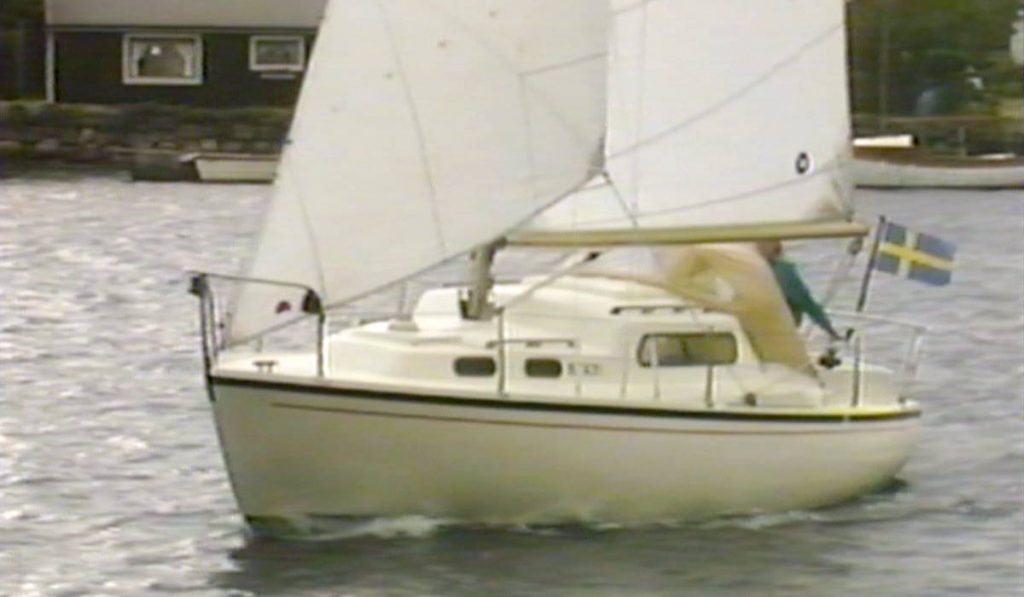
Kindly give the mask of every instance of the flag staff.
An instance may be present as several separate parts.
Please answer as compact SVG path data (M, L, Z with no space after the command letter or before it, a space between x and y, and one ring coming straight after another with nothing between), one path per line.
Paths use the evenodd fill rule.
M879 247L887 225L887 221L885 215L879 215L875 234L864 275L861 282L860 291L856 307L856 312L861 313L865 311L872 274L875 268Z

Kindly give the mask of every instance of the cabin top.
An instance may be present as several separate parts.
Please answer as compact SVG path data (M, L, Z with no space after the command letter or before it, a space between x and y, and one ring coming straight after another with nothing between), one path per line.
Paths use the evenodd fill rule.
M274 28L317 28L327 0L46 0L46 24L51 27L116 27L121 26L150 27Z
M495 300L502 305L514 304L508 316L514 318L526 316L561 317L603 320L610 315L626 316L640 314L650 314L656 311L670 310L702 309L662 289L635 282L631 283L596 276L590 277L566 276L545 286L538 292L532 290L534 285L543 283L541 278L529 278L518 284L501 284L494 288ZM450 326L452 321L459 320L459 288L432 289L421 296L413 314L415 320L426 329ZM526 300L521 300L522 293L528 293Z

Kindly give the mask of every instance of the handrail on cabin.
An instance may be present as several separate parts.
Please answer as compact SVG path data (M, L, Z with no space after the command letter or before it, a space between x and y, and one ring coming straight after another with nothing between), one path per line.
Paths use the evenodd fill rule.
M579 340L572 338L548 337L520 337L518 338L506 338L499 340L493 340L486 342L485 347L489 349L494 348L502 344L508 345L511 344L521 344L530 347L538 346L546 344L561 344L565 345L569 348L575 348Z
M304 312L318 315L317 350L317 371L319 376L324 377L328 364L327 320L325 310L318 308L318 296L312 289L300 284L228 275L194 272L190 280L189 292L200 299L200 329L204 369L208 375L223 347L222 324L209 278L238 282L259 283L306 290L314 299L304 300ZM832 316L907 328L911 329L911 339L899 379L901 388L909 384L914 378L922 356L923 341L927 326L882 316L861 313L830 310ZM500 309L496 315L497 339L487 343L487 348L496 350L499 363L498 395L508 397L508 362L507 347L511 344L539 344L560 343L572 348L578 346L578 341L570 338L505 338L504 310ZM863 346L860 334L854 344L853 406L860 402L863 382ZM706 380L705 402L708 408L714 408L714 384L715 372L709 367ZM667 305L631 305L618 308L626 310L677 307ZM660 371L655 371L655 400L660 396ZM623 377L623 387L628 382ZM627 360L629 351L623 354Z

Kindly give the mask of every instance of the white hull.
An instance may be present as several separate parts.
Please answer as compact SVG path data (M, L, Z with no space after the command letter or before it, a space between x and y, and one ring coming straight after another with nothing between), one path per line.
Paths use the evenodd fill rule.
M851 171L852 177L856 185L862 187L893 188L988 188L996 189L1015 188L1024 188L1024 161L1016 160L1011 163L1001 163L995 159L989 165L983 160L975 160L973 164L967 165L889 162L881 159L858 158L853 160Z
M610 405L520 402L513 399L430 397L357 389L276 375L234 374L211 379L216 419L236 497L246 518L255 525L321 516L384 516L417 514L470 521L501 523L585 521L642 522L701 518L719 515L814 508L844 501L886 483L908 459L917 432L919 411L913 406L842 414L748 409L678 410Z
M227 157L200 155L194 159L195 166L199 180L205 182L239 182L268 183L273 181L279 159L275 156L247 156Z

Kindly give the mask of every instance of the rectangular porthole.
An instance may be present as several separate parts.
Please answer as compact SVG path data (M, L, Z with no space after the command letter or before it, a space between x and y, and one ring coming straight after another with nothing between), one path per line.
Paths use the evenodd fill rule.
M652 334L642 337L638 350L638 362L643 367L667 367L721 365L735 363L737 359L737 346L735 337L732 333L710 332L702 333Z
M472 377L489 377L494 375L496 371L496 364L494 359L489 357L459 357L454 362L454 370L457 376Z
M525 372L528 377L553 378L559 378L562 374L562 362L556 359L534 358L526 359L525 366Z

